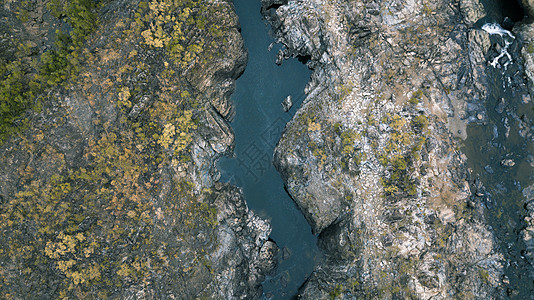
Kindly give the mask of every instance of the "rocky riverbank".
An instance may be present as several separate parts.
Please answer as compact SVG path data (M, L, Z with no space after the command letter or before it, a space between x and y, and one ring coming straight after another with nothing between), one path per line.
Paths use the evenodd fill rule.
M495 238L484 217L483 194L477 191L466 165L466 156L459 151L459 141L466 138L467 122L484 122L486 115L480 103L486 99L486 53L490 47L489 35L474 25L485 13L481 3L472 0L450 1L332 1L310 0L291 1L263 0L263 14L273 27L273 33L284 48L279 53L278 64L288 57L301 57L314 70L306 91L308 96L292 121L288 124L275 152L274 162L284 179L287 189L310 223L327 258L314 272L301 289L300 296L307 299L334 297L352 298L504 298L506 278L503 274L503 257L497 247Z
M10 69L23 64L22 79L37 85L37 93L24 95L33 108L22 113L21 121L6 120L6 126L24 125L3 141L0 158L0 296L9 299L32 298L110 298L210 299L259 298L264 275L275 265L276 244L268 240L271 225L249 211L239 189L219 182L214 160L233 151L233 133L227 122L234 116L229 96L234 90L234 80L244 71L247 57L231 1L101 1L93 7L78 1L1 1L2 33L1 47L3 62L2 87L12 91ZM12 43L19 43L22 50L14 54Z
M521 232L522 237L526 248L523 254L531 266L530 277L534 279L534 184L524 188L522 192L525 199L527 214L524 220L525 224L525 228ZM534 93L534 25L531 23L524 23L517 30L524 46L521 50L524 65L525 73L528 83L529 90L532 100ZM534 120L532 119L534 116L534 105L532 101L524 101L524 105L528 105L531 110L530 115L522 115L519 123L521 136L530 141L530 148L534 150ZM529 21L532 21L532 16L534 16L534 1L523 0L523 3L529 13ZM534 169L534 160L531 155L529 162L530 166Z

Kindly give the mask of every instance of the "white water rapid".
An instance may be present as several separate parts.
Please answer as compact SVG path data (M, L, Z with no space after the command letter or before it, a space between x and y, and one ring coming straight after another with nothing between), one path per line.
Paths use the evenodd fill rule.
M482 25L482 29L491 35L499 35L503 39L504 43L504 47L500 49L500 54L491 61L490 60L490 64L495 68L500 68L501 66L499 60L505 56L509 59L502 65L506 71L508 65L512 63L512 58L508 50L509 46L512 44L516 37L509 31L502 28L499 24L489 23Z

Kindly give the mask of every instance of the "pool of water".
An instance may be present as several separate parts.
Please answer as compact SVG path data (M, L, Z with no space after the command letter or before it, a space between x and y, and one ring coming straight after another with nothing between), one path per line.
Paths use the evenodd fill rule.
M272 164L272 160L274 149L286 124L292 117L304 97L303 90L310 77L311 71L303 64L296 59L286 61L279 67L275 63L278 46L269 51L268 47L274 40L269 34L269 27L262 19L260 12L261 2L257 0L233 0L242 28L242 33L249 56L247 66L243 75L236 81L236 90L232 97L236 110L236 116L230 125L234 128L236 145L234 158L220 158L217 164L223 181L228 182L242 188L248 205L253 211L262 217L271 221L272 227L271 238L281 247L278 269L266 279L263 285L265 298L288 299L295 295L302 284L311 273L320 254L316 245L317 239L311 232L311 228L285 190L280 176ZM283 110L281 103L288 95L292 95L295 105L288 113Z

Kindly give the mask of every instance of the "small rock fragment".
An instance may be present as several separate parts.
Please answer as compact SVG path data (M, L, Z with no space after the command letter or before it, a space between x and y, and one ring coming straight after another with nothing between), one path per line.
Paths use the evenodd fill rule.
M497 104L495 108L495 111L500 114L503 113L504 110L506 106L505 99L503 98L501 98Z
M511 159L505 159L501 161L501 165L504 166L509 167L513 167L515 164L515 162Z
M288 95L283 101L281 104L285 112L288 112L290 110L293 105L292 99L291 95Z

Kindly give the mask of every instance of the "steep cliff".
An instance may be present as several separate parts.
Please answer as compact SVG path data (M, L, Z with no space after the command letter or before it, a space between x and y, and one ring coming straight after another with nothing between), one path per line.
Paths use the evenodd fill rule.
M486 97L485 53L490 47L489 35L473 25L485 14L479 1L356 1L340 0L332 1L310 0L289 1L263 0L263 14L272 26L274 35L284 47L279 53L278 64L288 57L302 57L314 71L306 90L307 98L293 120L288 124L275 152L274 161L284 180L288 191L312 226L326 257L299 292L302 298L352 297L445 299L454 298L504 298L502 285L503 257L496 249L495 238L485 222L483 208L475 190L470 188L470 175L465 163L466 157L458 149L458 139L465 138L467 121L484 121L485 113L477 104Z
M228 96L233 92L235 79L243 72L247 57L231 1L192 0L188 1L84 1L1 1L0 12L2 16L2 92L12 98L2 98L2 126L9 129L9 135L3 135L0 159L0 297L10 299L89 298L147 298L178 299L259 297L264 274L272 268L276 245L268 240L271 225L249 211L238 189L218 182L213 160L233 150L233 134L227 123L234 113Z

